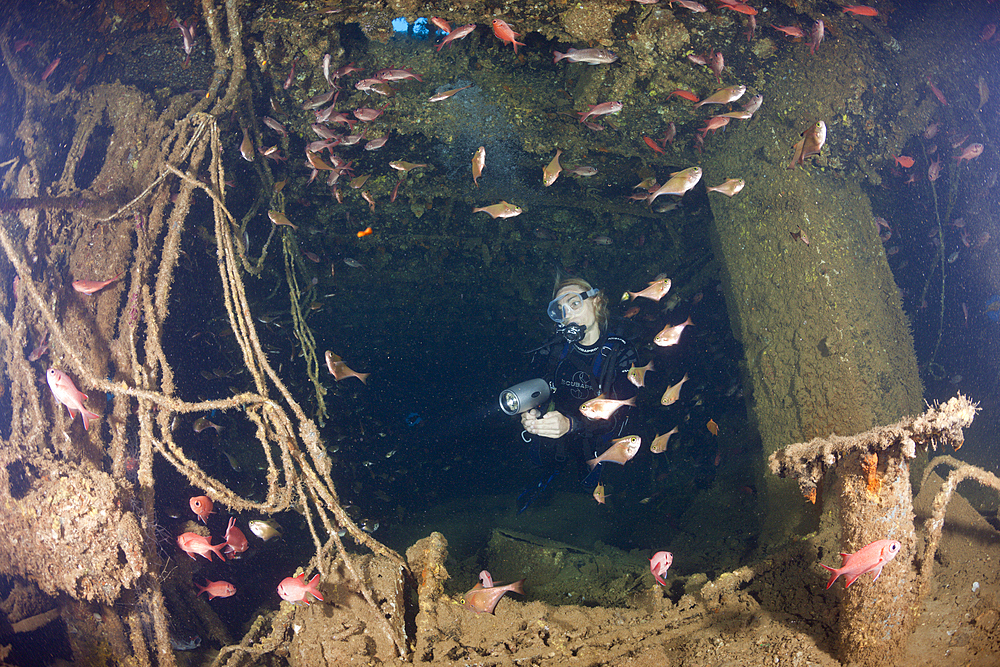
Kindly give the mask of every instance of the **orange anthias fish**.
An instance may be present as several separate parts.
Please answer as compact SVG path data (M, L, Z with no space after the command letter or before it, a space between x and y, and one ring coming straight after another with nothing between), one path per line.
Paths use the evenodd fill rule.
M109 285L119 280L124 275L123 273L111 279L104 281L78 280L74 281L71 283L74 290L83 294L89 295L97 292Z
M654 370L654 362L651 360L646 366L642 367L631 366L627 374L627 377L630 382L637 387L644 387L644 377L647 372Z
M562 169L559 161L562 151L558 148L555 155L547 166L543 168L543 183L545 187L552 185L557 179Z
M338 382L349 377L355 377L366 384L370 373L361 373L351 370L339 356L330 351L326 351L325 356L326 363L329 371Z
M853 554L840 552L843 559L841 567L837 569L821 564L823 568L833 573L826 587L830 588L839 576L845 575L845 588L850 586L859 576L867 572L873 572L873 582L878 579L885 564L895 558L901 549L901 542L894 540L879 540L869 544Z
M678 343L683 330L688 326L693 324L689 316L683 323L675 326L667 326L656 335L653 340L654 344L664 347L668 346L672 346Z
M638 292L625 292L622 298L622 302L631 299L636 299L641 297L653 300L658 301L669 292L672 283L669 278L666 278L650 282L648 287Z
M713 420L715 419L710 419L706 425L707 429L714 435L712 436L717 436L719 431L718 424Z
M662 435L657 435L652 442L650 446L650 452L656 454L664 452L667 448L668 442L671 436L679 432L679 428L675 426L672 430Z
M501 597L507 592L511 592L524 595L523 584L525 579L503 586L483 587L482 583L477 583L474 588L463 595L463 606L468 609L477 613L488 613L493 614L496 606Z
M472 160L472 173L475 185L478 187L478 179L482 174L485 164L486 153L484 146L480 146L473 155Z
M85 429L89 430L89 421L100 416L86 409L83 404L89 397L78 390L71 378L66 373L50 367L46 374L47 382L54 397L61 403L66 406L72 419L75 419L77 410L81 415Z
M225 557L221 551L225 544L224 542L214 546L210 544L210 538L191 532L186 532L177 537L177 542L182 551L189 554L193 560L196 554L200 555L211 561L211 554L215 553L221 560L225 561Z
M192 497L189 502L191 509L203 523L207 524L207 517L212 513L213 507L213 501L207 496L203 495L201 496Z
M523 211L520 207L510 204L502 200L500 203L485 207L479 207L473 208L472 212L486 212L494 219L498 217L505 218L514 217L521 214Z
M681 381L667 389L661 399L661 404L665 406L671 405L678 400L682 386L689 378L689 377L686 373Z
M236 558L248 549L248 541L243 533L235 524L235 518L231 516L225 535L226 546L224 552L232 558Z
M236 593L236 589L234 585L225 581L213 581L206 578L206 586L195 585L199 590L197 596L204 592L208 594L210 600L216 597L231 597Z
M586 417L590 419L608 419L619 408L626 405L631 406L635 406L634 397L624 400L606 399L603 394L587 401L580 406L579 411Z
M915 160L911 157L903 155L901 156L893 156L896 163L900 166L904 168L911 168L915 164Z
M639 450L641 446L641 436L632 435L613 440L609 448L599 456L587 461L588 466L592 469L601 463L608 462L613 462L623 465L633 458Z
M307 583L305 581L305 574L304 572L295 577L287 577L279 583L277 590L279 597L297 606L308 606L310 602L307 596L310 595L323 602L323 598L318 588L318 583L321 575L317 574Z
M499 19L493 19L492 24L494 34L505 43L511 43L514 49L514 53L517 54L517 45L526 45L514 39L521 34L513 31L510 25L504 21Z

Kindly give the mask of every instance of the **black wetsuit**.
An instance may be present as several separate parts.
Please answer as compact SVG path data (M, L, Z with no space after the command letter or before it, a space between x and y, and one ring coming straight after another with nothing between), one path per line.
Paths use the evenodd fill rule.
M550 400L556 410L570 419L570 431L561 438L552 439L533 436L533 442L538 448L536 454L541 466L558 467L570 457L576 457L581 463L602 453L613 438L623 437L628 422L629 406L620 407L608 420L592 420L581 415L579 408L584 402L603 393L607 399L626 400L636 395L635 387L627 380L627 373L638 357L633 345L617 335L603 335L597 343L591 346L559 340L536 351L531 361L532 377L544 377L555 389ZM548 409L548 404L538 408L543 415ZM597 485L597 477L591 476L592 485Z

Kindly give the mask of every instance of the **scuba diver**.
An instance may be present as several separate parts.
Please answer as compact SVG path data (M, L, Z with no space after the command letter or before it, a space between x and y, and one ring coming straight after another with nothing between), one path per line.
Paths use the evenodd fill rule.
M534 375L547 381L552 393L548 404L521 413L522 438L531 445L531 457L546 471L536 486L525 490L519 499L519 513L523 512L571 457L584 467L583 462L600 454L609 446L612 439L624 436L630 407L622 406L608 419L588 419L581 414L579 408L586 401L603 394L605 398L624 400L635 396L635 388L627 379L628 370L638 359L634 346L622 337L609 333L607 297L585 280L573 278L559 281L547 314L556 324L556 337L535 351L530 365ZM593 488L600 482L600 463L582 479L585 486Z

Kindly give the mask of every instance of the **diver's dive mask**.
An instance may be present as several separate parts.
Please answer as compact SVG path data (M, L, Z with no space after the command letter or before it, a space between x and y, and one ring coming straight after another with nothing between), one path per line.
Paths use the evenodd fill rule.
M596 288L592 288L584 292L574 293L576 292L567 293L557 297L550 302L547 309L548 315L553 322L560 325L567 319L576 314L583 307L583 301L598 294L599 290Z

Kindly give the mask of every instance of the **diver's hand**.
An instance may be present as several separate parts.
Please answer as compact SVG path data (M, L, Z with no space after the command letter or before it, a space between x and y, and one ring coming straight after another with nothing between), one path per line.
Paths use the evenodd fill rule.
M539 418L539 410L533 409L521 414L522 427L530 434L548 438L559 438L569 432L571 425L570 419L558 411L549 412Z

